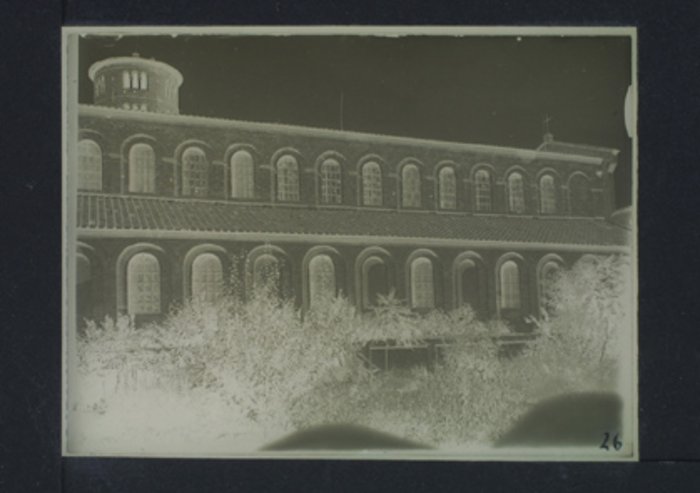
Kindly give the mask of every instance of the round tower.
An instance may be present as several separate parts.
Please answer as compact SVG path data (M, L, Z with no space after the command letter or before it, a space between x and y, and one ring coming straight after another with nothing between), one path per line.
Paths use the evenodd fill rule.
M95 105L132 110L171 114L179 114L178 94L183 78L180 72L168 64L151 59L140 58L136 53L129 57L118 57L110 58L96 62L89 69L89 77L93 81Z

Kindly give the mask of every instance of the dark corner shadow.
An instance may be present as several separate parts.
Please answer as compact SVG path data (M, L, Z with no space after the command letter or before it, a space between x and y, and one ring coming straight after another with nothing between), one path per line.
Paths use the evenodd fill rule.
M275 442L263 446L260 450L265 451L321 450L351 450L355 451L364 450L389 450L412 449L432 449L433 447L369 428L352 424L328 424L300 430L292 433Z
M609 437L621 432L623 400L618 394L605 392L589 392L565 394L538 403L516 422L514 426L495 443L495 447L517 447L521 446L534 447L567 446L600 446L607 433Z

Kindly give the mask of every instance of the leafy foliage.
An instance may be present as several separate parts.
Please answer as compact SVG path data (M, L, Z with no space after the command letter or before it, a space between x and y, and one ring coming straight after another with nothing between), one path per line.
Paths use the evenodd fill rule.
M129 317L88 324L79 342L79 370L87 375L117 375L108 396L157 388L185 395L213 395L221 405L241 412L251 428L282 431L329 423L354 423L394 433L410 439L436 445L492 442L501 435L530 404L553 393L575 390L604 389L614 384L619 366L618 357L630 331L629 264L625 257L585 257L570 270L562 272L547 289L550 294L549 311L535 322L539 336L518 357L500 357L498 339L510 331L503 322L479 320L468 306L448 313L437 309L421 315L409 309L393 292L382 298L372 313L361 313L342 297L322 297L312 310L302 313L278 291L263 284L247 301L234 295L238 288L214 303L191 301L174 308L163 323L137 328ZM368 342L390 340L406 350L428 341L444 341L437 367L383 372L367 364L360 351ZM100 412L108 411L109 399L86 405Z

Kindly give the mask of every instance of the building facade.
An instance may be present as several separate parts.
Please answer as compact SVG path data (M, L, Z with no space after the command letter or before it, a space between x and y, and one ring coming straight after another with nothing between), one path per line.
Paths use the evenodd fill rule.
M611 219L615 210L613 173L618 155L616 150L557 142L547 133L541 146L533 150L434 141L333 130L179 115L177 93L183 77L176 69L163 63L134 56L107 59L92 65L89 74L94 86L94 105L79 105L77 156L70 162L76 173L76 220L77 320L132 314L140 322L159 318L175 303L193 297L212 300L227 290L244 299L273 272L278 294L309 310L320 297L343 294L360 309L372 309L379 296L393 291L415 310L450 309L469 303L481 317L508 319L516 330L525 330L524 317L538 314L544 299L542 286L549 275L585 255L628 252L629 232Z

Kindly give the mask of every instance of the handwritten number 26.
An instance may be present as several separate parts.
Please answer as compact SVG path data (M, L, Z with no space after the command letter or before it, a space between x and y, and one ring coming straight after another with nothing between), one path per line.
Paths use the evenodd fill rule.
M623 444L622 443L618 438L618 434L615 434L613 440L612 444L615 450L619 450L621 449ZM610 433L606 432L604 434L604 440L600 448L607 450L610 450L608 443L610 437Z

